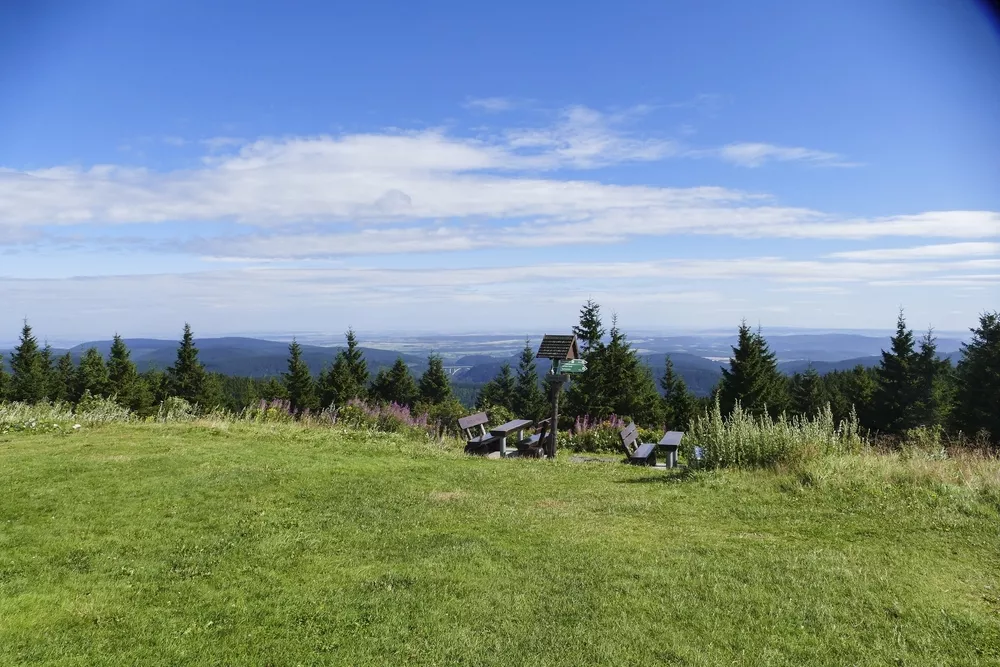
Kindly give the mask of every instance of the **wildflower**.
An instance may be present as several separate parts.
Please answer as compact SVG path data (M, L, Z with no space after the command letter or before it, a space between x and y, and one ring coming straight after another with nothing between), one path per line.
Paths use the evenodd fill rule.
M81 428L81 424L77 423L75 424L74 424L72 428L75 430L77 430Z

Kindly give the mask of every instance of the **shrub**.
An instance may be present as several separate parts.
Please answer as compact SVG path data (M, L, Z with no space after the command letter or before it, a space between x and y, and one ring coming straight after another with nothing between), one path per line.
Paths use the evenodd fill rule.
M828 453L859 452L864 443L859 431L856 415L853 413L839 425L835 425L829 404L813 419L795 417L790 419L783 415L774 420L766 414L757 417L746 413L738 403L728 419L723 419L717 398L712 409L693 419L691 429L682 442L682 453L689 462L695 462L694 448L700 448L702 457L698 464L710 467L756 467L780 464L795 464Z
M437 437L452 436L460 436L460 431L457 420L467 415L469 410L457 400L452 399L441 403L431 404L421 401L414 406L413 414L426 415L428 425Z
M621 445L619 431L627 425L625 419L612 415L602 421L593 420L587 415L577 418L569 432L561 431L557 437L557 446L579 452L619 452Z
M74 415L79 422L94 424L99 423L126 422L134 420L136 416L127 408L118 403L116 397L105 398L105 397L91 395L87 390L75 406Z
M285 423L293 421L296 417L289 400L276 398L269 401L262 398L256 405L247 408L239 415L242 419L259 423Z
M504 406L496 405L487 405L484 409L488 416L490 425L499 425L510 421L516 418L511 410Z
M156 421L162 422L179 421L193 421L196 417L193 407L188 401L182 398L174 396L170 396L161 402L156 417Z

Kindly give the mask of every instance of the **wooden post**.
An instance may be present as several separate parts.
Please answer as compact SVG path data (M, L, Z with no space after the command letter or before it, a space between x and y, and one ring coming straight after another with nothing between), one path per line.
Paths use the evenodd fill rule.
M556 454L558 426L559 412L559 397L563 385L567 376L557 373L557 362L553 359L552 366L552 371L549 378L549 387L551 394L551 402L552 408L550 434L546 449L546 456L555 458Z
M552 418L550 433L550 440L547 455L553 459L556 455L557 438L559 411L559 396L561 384L558 380L558 375L553 374L551 383L552 401Z

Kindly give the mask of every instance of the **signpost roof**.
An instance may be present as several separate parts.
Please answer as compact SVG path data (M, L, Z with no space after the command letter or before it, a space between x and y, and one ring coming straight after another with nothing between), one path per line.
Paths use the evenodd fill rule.
M575 335L544 335L543 339L536 354L536 358L544 358L557 360L561 361L579 358L577 339Z

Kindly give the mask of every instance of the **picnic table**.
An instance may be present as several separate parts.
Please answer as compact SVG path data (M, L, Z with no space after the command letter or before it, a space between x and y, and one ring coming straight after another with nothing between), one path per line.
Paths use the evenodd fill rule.
M501 456L507 456L506 446L508 437L512 432L517 432L516 442L520 442L523 438L523 430L530 427L534 424L533 420L523 419L516 419L500 425L490 430L490 434L500 438L500 452Z
M671 468L676 467L677 463L677 454L681 440L685 432L675 431L667 431L659 442L657 443L658 447L666 451L666 467Z

